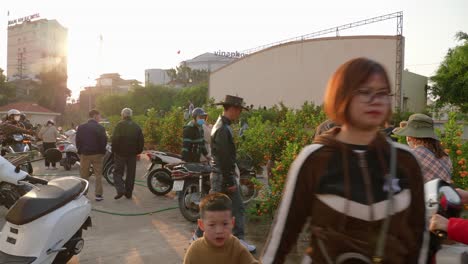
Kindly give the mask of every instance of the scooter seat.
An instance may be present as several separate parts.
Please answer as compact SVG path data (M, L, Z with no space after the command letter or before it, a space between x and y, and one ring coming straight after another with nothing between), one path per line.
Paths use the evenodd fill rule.
M33 189L18 200L15 204L8 212L6 216L6 220L11 223L17 225L23 225L33 221L63 206L71 201L79 195L85 187L85 183L78 178L67 177L65 178L57 179L49 182L48 185L41 186L39 190Z

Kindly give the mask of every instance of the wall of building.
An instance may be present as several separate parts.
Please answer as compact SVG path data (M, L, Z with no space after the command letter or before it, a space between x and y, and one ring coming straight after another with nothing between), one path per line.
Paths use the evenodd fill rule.
M245 98L246 104L257 106L270 106L282 102L288 106L298 108L306 101L310 101L316 104L322 104L327 83L330 77L341 64L353 58L360 57L367 57L383 64L388 72L391 83L394 85L396 64L396 48L397 40L395 36L355 36L351 37L339 37L316 39L289 43L263 50L240 59L210 74L209 95L217 100L223 99L226 94L238 95Z
M48 120L56 120L57 115L38 114L28 114L26 113L31 123L31 124L35 125L39 124L44 125L46 124Z
M7 63L7 75L9 80L18 79L19 77L31 79L35 78L39 73L57 68L67 73L67 48L68 36L67 29L62 26L55 20L51 20L41 19L42 20L24 22L20 24L8 27ZM18 67L22 64L22 73Z
M171 81L166 71L167 70L159 69L148 69L146 70L145 71L145 84L148 83L155 85L163 85L167 84Z
M402 75L402 90L404 99L403 102L403 111L415 112L416 113L425 111L426 107L427 99L426 85L427 87L428 78L405 70Z

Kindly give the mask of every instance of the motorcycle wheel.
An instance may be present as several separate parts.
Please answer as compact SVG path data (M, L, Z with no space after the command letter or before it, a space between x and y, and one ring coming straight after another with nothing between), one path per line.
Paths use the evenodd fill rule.
M79 253L75 253L71 247L75 247L70 243L75 240L80 239L82 240L82 228L75 233L75 234L63 247L67 249L67 250L59 252L52 263L53 264L65 264L75 255ZM81 246L82 248L83 244L82 242Z
M242 200L245 206L247 204L254 199L257 195L257 189L256 189L254 184L251 180L250 176L246 177L242 177L241 175L240 182L240 192Z
M166 194L170 192L171 191L173 187L173 183L170 172L168 170L164 169L157 169L150 172L150 173L147 178L147 184L148 188L153 194L161 196ZM170 181L170 184L163 183L163 182L159 180L162 176L163 177L167 180L165 181Z
M106 169L104 173L104 177L108 183L114 186L115 185L114 180L114 178L115 164L110 164L112 165L109 165L107 169Z
M70 158L67 157L64 162L64 169L67 171L71 170L71 166L72 167Z
M196 222L199 218L199 210L198 205L194 204L191 198L192 195L196 195L201 196L199 190L199 185L198 181L194 180L187 180L184 185L183 190L179 193L178 198L179 208L183 217L187 220L191 222Z

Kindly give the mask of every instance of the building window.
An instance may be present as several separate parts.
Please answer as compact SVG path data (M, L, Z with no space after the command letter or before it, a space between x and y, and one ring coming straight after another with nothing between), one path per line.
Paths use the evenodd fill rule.
M21 41L21 38L18 38L18 43L22 42Z
M23 48L23 52L26 52L26 48Z

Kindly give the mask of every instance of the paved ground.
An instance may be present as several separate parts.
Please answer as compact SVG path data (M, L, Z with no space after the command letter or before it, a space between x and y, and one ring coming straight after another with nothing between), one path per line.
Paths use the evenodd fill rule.
M151 215L141 216L118 216L100 213L92 212L93 227L84 232L85 247L80 255L73 258L69 263L78 264L93 263L106 264L129 263L133 264L148 263L181 263L195 224L188 222L183 218L178 209L175 209ZM104 202L94 202L94 177L90 179L91 186L89 198L93 198L92 203L94 208L113 212L128 213L148 212L170 207L177 207L177 201L174 193L170 193L166 196L160 197L154 195L145 187L135 185L134 197L130 200L124 198L114 201L115 189L104 180ZM260 252L268 231L268 225L260 225L256 223L248 223L247 228L247 240L254 242L258 247ZM73 168L71 172L66 172L61 168L55 171L44 170L42 164L38 162L33 165L36 175L50 174L54 175L45 177L49 179L69 175L78 175L78 167ZM147 159L142 159L137 165L137 179L144 180L143 176L149 163ZM0 208L0 227L4 224L5 209Z

